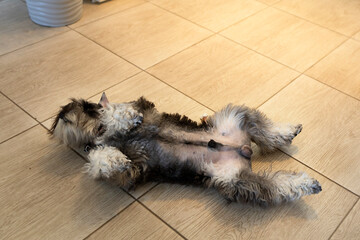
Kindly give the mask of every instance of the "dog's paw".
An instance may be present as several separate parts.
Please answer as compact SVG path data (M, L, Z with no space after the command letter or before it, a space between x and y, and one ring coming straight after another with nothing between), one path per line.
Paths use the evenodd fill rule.
M295 126L295 131L294 129L293 136L294 134L293 138L297 136L302 130L303 128L302 124L299 124Z
M304 173L297 175L300 176L297 182L299 190L300 189L302 189L304 195L307 195L316 194L322 191L322 188L319 182L315 179L308 176L307 174Z
M143 116L140 112L139 114L135 115L132 120L133 122L133 126L135 127L141 125L143 121Z
M320 184L317 180L313 179L313 182L310 187L312 192L312 194L316 194L322 191L322 188Z
M302 124L299 124L295 126L293 125L287 125L280 127L277 128L279 134L278 138L280 142L282 142L287 145L290 145L295 137L303 130Z
M91 150L88 156L89 163L85 164L85 172L89 173L92 177L97 178L109 178L118 172L122 172L128 169L131 165L131 160L128 159L126 155L125 155L120 151L114 147L105 146L103 147L99 147L96 149Z
M307 195L316 194L322 190L321 186L318 181L313 178L309 177L306 173L302 172L296 173L297 172L292 172L278 171L272 179L277 187L278 192L280 196L287 201L293 201Z

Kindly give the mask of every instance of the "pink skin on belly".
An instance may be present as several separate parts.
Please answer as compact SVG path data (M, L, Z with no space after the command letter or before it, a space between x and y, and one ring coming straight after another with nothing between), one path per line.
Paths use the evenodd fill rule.
M192 161L198 172L199 173L211 177L217 176L218 177L227 178L231 179L243 170L250 169L250 161L246 159L241 156L234 150L228 151L217 151L206 147L190 145L182 144L175 144L161 143L160 145L164 151L176 157L180 161Z
M251 168L250 160L246 159L234 150L246 144L250 150L251 143L250 139L246 133L237 127L231 127L221 132L218 130L213 128L208 131L201 131L187 132L180 129L165 129L158 134L165 138L169 137L175 141L179 141L179 144L161 144L164 150L174 156L181 161L192 161L196 167L198 172L211 177L220 177L226 179L231 179L243 170ZM217 142L230 147L228 151L219 151L203 146L198 146L183 144L185 142L199 142L208 143L211 139Z

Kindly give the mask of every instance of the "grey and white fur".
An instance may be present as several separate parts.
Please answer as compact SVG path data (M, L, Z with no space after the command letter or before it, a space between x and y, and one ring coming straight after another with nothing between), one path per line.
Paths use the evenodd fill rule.
M135 101L119 104L109 103L104 93L99 104L91 103L87 101L72 99L70 103L62 107L57 116L50 131L51 135L71 146L86 146L89 151L86 171L94 178L107 180L125 188L131 188L140 182L152 181L171 182L185 184L199 185L208 188L214 188L229 201L246 202L264 206L272 205L295 200L307 195L319 193L322 189L318 181L310 177L305 173L298 173L286 171L280 171L273 173L255 174L251 168L251 142L256 143L262 151L268 152L290 144L295 136L302 130L302 125L279 125L274 123L258 110L242 106L229 105L209 117L205 117L198 123L178 114L159 113L156 109L154 104L142 97Z

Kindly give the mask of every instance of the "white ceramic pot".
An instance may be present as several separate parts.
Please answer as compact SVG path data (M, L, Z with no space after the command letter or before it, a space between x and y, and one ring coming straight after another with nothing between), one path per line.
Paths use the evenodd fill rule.
M77 21L81 18L82 14L83 5L82 4L83 0L26 0L27 5L30 17L32 21L40 25L54 27L58 27L68 25L73 23Z

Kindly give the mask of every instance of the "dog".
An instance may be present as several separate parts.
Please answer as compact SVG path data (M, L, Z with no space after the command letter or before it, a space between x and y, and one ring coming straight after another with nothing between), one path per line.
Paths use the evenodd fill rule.
M319 193L322 189L318 181L310 177L305 173L298 173L286 171L257 174L252 172L251 161L252 151L251 142L256 143L262 152L270 152L292 143L293 138L301 132L303 125L283 125L275 124L262 113L255 109L230 104L219 111L208 117L203 117L200 123L178 114L159 113L153 103L142 97L135 101L123 103L110 103L104 92L99 103L92 103L82 99L73 99L67 105L62 106L55 119L50 130L51 136L72 147L84 147L88 154L88 161L85 165L86 172L96 179L102 179L116 184L129 190L142 182L151 181L166 182L201 186L215 189L223 196L230 201L250 203L262 206L274 205L295 200L307 195Z

